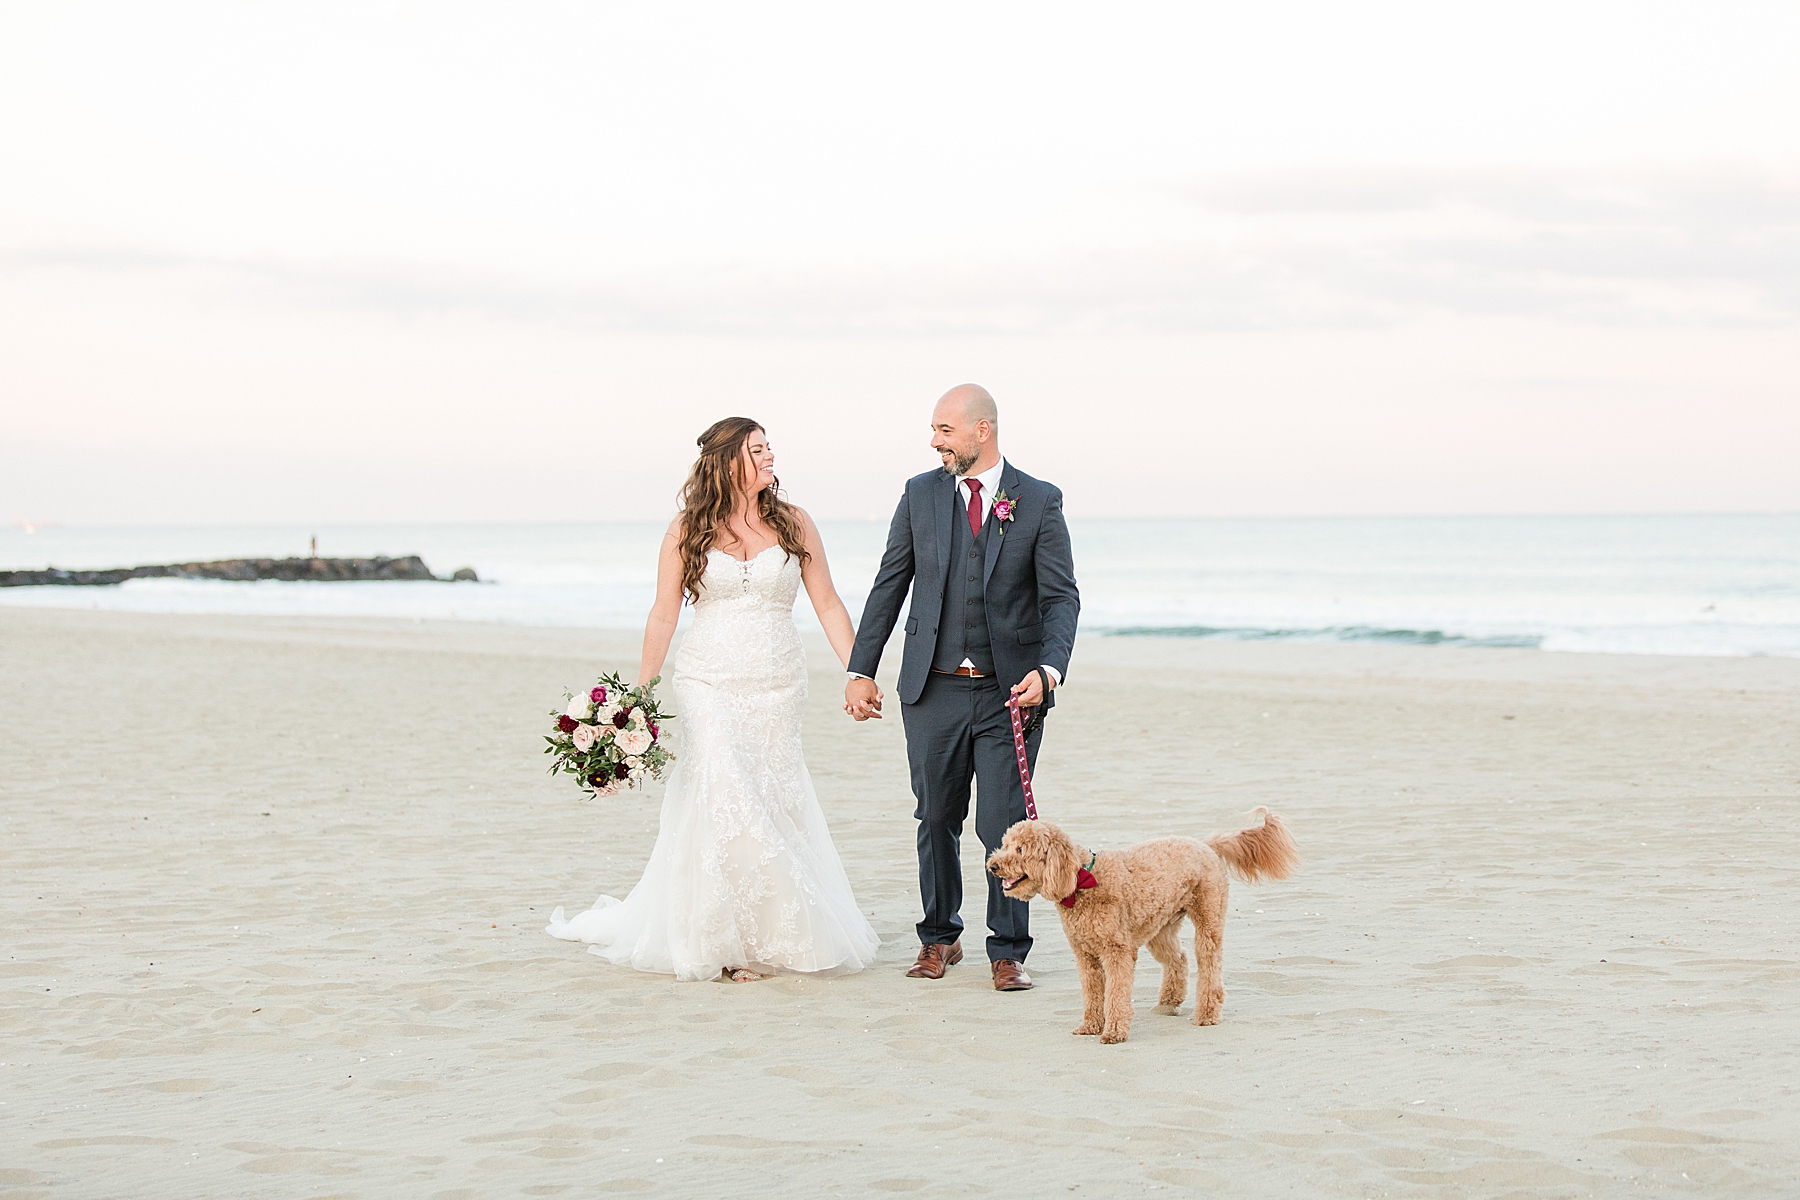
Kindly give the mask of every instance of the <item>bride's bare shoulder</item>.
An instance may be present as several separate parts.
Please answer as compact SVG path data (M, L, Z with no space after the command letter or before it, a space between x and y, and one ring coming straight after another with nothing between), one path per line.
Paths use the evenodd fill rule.
M823 542L822 535L815 521L806 510L797 506L793 506L794 511L797 515L800 523L803 536L810 552L815 553L821 552L823 548Z
M661 560L670 563L678 561L682 553L682 545L684 533L683 515L679 513L670 521L661 543L659 554Z

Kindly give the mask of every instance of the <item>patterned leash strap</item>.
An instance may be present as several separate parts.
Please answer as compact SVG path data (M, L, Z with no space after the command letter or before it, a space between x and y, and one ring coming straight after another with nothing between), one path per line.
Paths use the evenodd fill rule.
M1021 707L1016 696L1009 696L1006 705L1009 709L1017 763L1022 784L1026 810L1028 820L1038 820L1028 764ZM1047 699L1048 689L1048 680L1042 678L1043 674L1040 669L1039 674Z

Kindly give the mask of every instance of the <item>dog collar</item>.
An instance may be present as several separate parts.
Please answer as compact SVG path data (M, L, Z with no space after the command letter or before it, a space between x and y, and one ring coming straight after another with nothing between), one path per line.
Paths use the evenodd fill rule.
M1088 865L1078 868L1076 890L1059 901L1062 906L1068 908L1073 908L1080 890L1097 888L1097 881L1091 870L1097 859L1097 852L1090 852Z

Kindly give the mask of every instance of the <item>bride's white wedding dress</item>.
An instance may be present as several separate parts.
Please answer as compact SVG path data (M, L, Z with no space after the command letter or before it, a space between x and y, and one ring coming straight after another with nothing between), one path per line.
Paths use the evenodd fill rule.
M670 675L677 737L656 842L642 877L623 902L603 894L593 908L568 920L558 907L546 931L557 938L591 943L590 951L613 962L686 980L713 980L724 967L744 967L764 973L843 974L873 963L880 940L858 906L827 828L802 755L801 726L807 690L806 662L792 611L801 579L800 564L775 546L745 563L717 550L709 552L701 595Z

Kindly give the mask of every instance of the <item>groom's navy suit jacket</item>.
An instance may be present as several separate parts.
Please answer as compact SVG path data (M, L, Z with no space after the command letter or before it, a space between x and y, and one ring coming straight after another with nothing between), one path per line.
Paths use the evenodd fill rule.
M1014 505L1014 519L1002 522L989 510L982 584L991 651L999 683L1008 688L1042 663L1066 677L1078 620L1079 598L1060 490L1004 462L999 488ZM884 555L863 612L848 669L873 678L910 584L912 598L907 617L898 695L904 704L919 701L935 655L949 571L953 522L968 520L953 475L941 468L909 479L894 516Z

